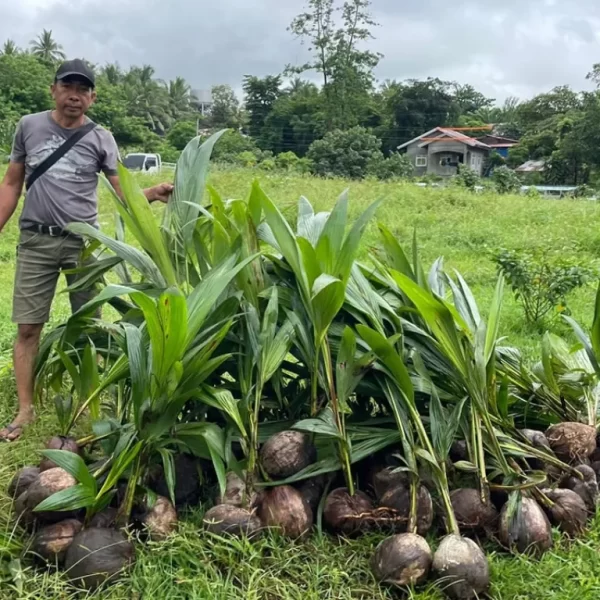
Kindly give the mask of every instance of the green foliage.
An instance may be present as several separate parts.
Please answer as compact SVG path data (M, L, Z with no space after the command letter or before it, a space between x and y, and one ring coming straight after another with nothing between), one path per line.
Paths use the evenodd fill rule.
M494 170L492 176L492 180L497 191L502 194L515 193L521 186L521 182L517 174L512 170L506 166L502 166Z
M393 152L385 159L383 155L373 158L368 166L368 175L375 177L382 180L397 179L404 179L409 178L415 173L411 159L406 154L402 154L398 152Z
M213 158L216 162L223 162L236 163L239 155L244 152L250 152L258 156L259 149L253 139L236 131L227 131L220 139L218 144L215 148Z
M459 185L465 188L473 191L475 187L481 185L481 179L473 169L466 165L459 165L458 173L453 180Z
M228 85L217 85L212 88L212 97L213 103L211 109L209 120L210 126L216 129L224 128L239 129L242 124L242 114L240 110L239 102L232 88Z
M593 277L593 272L588 268L582 267L562 258L552 260L551 253L546 251L536 254L511 250L501 250L493 258L499 272L503 275L518 301L522 305L527 323L540 325L548 316L553 318L568 311L567 304L567 298L570 293L586 284Z
M196 123L191 121L181 121L172 126L167 135L167 140L169 144L177 150L181 151L197 134L196 127Z
M380 149L381 141L362 127L355 127L346 131L338 130L326 134L323 139L313 142L307 155L312 162L312 172L317 175L324 176L334 176L347 177L355 179L361 179L368 175L370 165L377 161L383 161L383 155Z

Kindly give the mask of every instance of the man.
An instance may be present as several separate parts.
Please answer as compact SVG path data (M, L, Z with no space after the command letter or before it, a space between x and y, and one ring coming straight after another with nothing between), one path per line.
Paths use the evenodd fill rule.
M0 186L0 232L15 211L25 182L27 187L21 219L13 302L13 320L19 327L14 349L14 366L19 406L18 413L13 422L0 431L0 441L13 441L21 435L25 427L33 421L34 365L43 326L47 322L60 271L76 267L84 241L65 229L70 222L82 222L97 226L97 196L98 174L103 171L119 196L121 194L117 173L118 149L113 136L105 129L92 123L85 115L96 99L94 73L82 60L72 60L60 65L51 91L55 104L55 110L24 116L18 125L8 169ZM161 184L143 191L149 201L167 201L174 186ZM89 298L89 292L70 295L71 309L76 312ZM64 155L53 164L50 155L55 159L62 153L56 150L74 136L63 149Z

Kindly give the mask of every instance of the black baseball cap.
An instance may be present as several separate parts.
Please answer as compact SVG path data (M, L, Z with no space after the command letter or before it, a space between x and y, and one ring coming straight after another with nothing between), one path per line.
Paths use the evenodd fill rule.
M69 78L80 78L89 84L93 89L95 86L95 75L91 68L81 59L76 59L63 62L56 72L55 81L60 81Z

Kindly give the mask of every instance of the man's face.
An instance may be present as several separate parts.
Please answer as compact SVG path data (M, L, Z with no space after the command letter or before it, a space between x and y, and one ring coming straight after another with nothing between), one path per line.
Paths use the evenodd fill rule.
M52 85L51 90L57 110L68 117L77 118L86 113L96 99L96 93L87 81L79 79L71 78L58 81Z

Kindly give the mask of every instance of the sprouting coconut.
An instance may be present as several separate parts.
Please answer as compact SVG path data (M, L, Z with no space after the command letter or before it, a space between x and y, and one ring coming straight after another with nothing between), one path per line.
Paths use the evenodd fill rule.
M574 468L582 475L582 479L574 475L569 476L564 483L563 487L572 490L582 498L586 505L588 512L592 514L595 513L599 495L599 489L595 471L589 466L581 464Z
M229 472L226 476L226 486L225 493L221 496L217 497L216 504L228 504L232 506L252 508L258 505L259 499L259 494L253 490L248 496L246 489L246 482L234 472Z
M271 527L279 529L283 535L294 539L300 537L311 529L313 522L313 514L311 508L305 501L301 493L293 487L284 485L269 489L263 495L259 510L259 515L263 524L267 527Z
M293 486L300 492L304 499L310 507L314 515L317 510L322 497L326 482L326 476L317 476L302 481Z
M204 525L207 531L220 535L227 534L232 535L245 536L249 538L253 538L259 535L262 529L261 521L254 513L245 509L226 504L222 504L214 507L207 511L203 519Z
M31 529L35 524L35 518L33 513L27 506L28 491L25 491L15 499L13 507L14 517L18 524L25 529Z
M77 482L75 478L62 468L54 468L41 472L31 485L27 491L26 504L26 508L32 511L35 518L40 521L57 522L73 516L73 512L36 512L35 509L41 502L58 492L75 486Z
M462 440L458 440L452 443L450 453L450 457L452 462L465 461L469 461L468 448L466 441Z
M122 571L132 563L135 557L134 546L125 537L122 533L113 529L89 528L82 531L76 535L66 553L65 566L66 573L69 579L78 585L88 589L94 589L108 580L112 581L118 578Z
M500 516L499 535L500 542L507 548L515 548L522 553L531 553L539 556L552 547L552 532L550 523L544 512L533 498L522 497L520 509L512 513L510 501L503 508Z
M483 594L489 586L489 566L486 558L480 547L472 540L456 534L450 534L442 539L433 557L432 569L439 579L439 585L449 597L459 600L470 600Z
M580 534L585 530L588 513L585 503L581 497L573 491L568 489L556 489L552 490L542 490L544 494L554 505L547 507L547 512L552 523L557 526L564 532L569 535L576 536Z
M263 469L272 479L284 479L296 474L316 461L316 450L308 434L296 431L284 431L272 436L262 447L260 451L260 462Z
M35 554L45 561L51 564L62 564L65 558L66 553L74 538L82 530L82 524L79 520L69 519L57 523L46 526L38 531L33 540L32 549Z
M107 507L93 516L89 523L89 527L96 528L110 528L114 526L117 520L118 512L117 508L111 507Z
M60 436L56 436L47 441L45 448L48 450L61 450L71 452L80 455L80 449L75 439L68 437ZM51 460L44 457L40 463L40 471L45 471L59 466Z
M8 486L7 492L10 497L15 499L19 497L22 493L26 491L40 473L40 469L38 467L28 466L19 470L14 476Z
M371 515L374 508L373 503L369 497L361 491L357 491L354 496L350 495L347 488L338 488L329 493L325 502L323 515L326 525L333 531L337 533L349 536L356 534L365 530L365 515Z
M200 462L193 457L187 454L178 454L174 460L175 490L174 488L175 503L176 507L193 506L199 502L201 493L201 483L199 471L200 467ZM159 495L166 497L170 495L167 481L162 466L157 472L150 485L153 490Z
M159 496L153 506L146 509L142 522L152 540L161 540L166 538L175 531L178 523L177 513L171 502L165 497Z
M402 528L406 529L410 513L411 499L410 485L407 481L388 490L380 499L380 506L392 509L397 512L397 522ZM425 486L419 485L417 493L417 529L416 533L420 535L425 535L431 527L434 515L433 505L430 493Z
M392 467L379 467L372 475L372 485L376 498L380 500L389 489L402 485L408 485L408 478L405 472L396 470Z
M424 538L412 533L403 533L387 538L379 544L371 561L371 568L377 581L398 586L417 585L427 579L432 563L432 555L430 547Z
M498 520L498 511L491 501L484 503L482 500L480 491L475 489L464 488L455 490L450 494L453 509L460 528L470 532L490 531L494 529Z
M546 435L542 432L530 429L523 429L519 431L527 440L532 447L546 452L552 454L554 454ZM528 462L532 469L543 470L547 467L539 458L529 458Z
M581 461L591 455L594 451L596 447L596 431L595 427L581 423L569 422L554 425L548 428L546 435L551 448L560 459L568 462Z
M592 462L590 466L594 470L597 480L600 476L600 461L594 461L596 462Z

